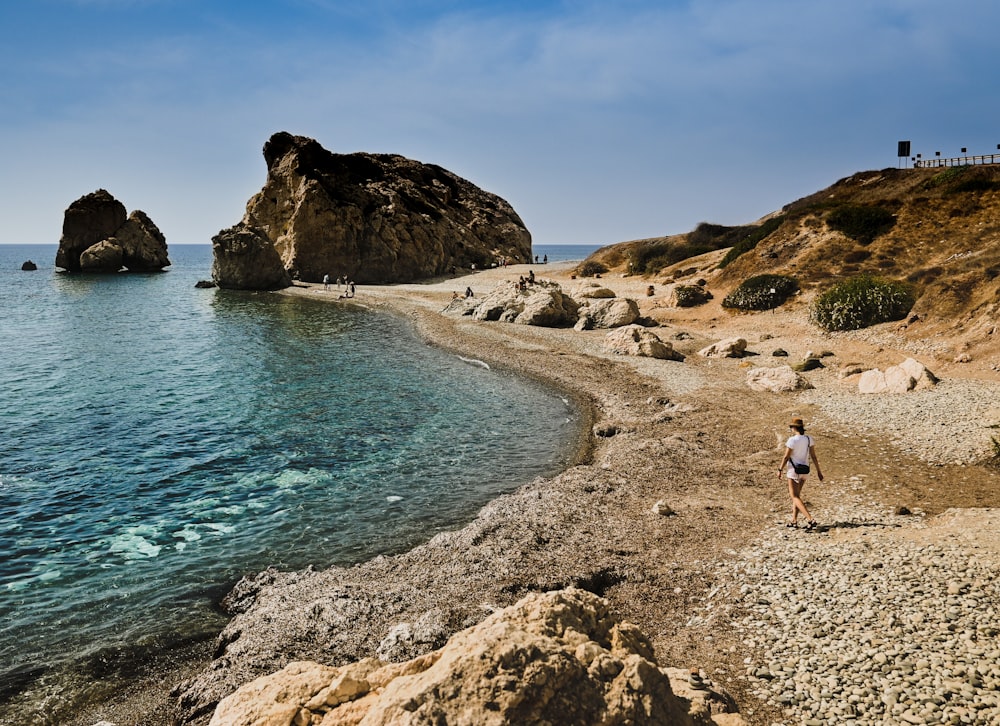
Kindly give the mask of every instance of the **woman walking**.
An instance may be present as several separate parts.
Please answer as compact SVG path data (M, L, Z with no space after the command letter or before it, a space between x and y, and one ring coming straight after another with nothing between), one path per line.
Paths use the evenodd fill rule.
M820 468L812 437L805 434L804 421L800 418L795 418L788 424L793 433L786 443L786 448L778 472L780 477L784 475L788 480L789 493L792 501L792 518L786 527L797 528L798 515L801 511L807 520L806 529L814 529L817 524L809 512L801 498L801 492L810 469L809 464L810 458L815 468L818 479L822 482L824 478Z

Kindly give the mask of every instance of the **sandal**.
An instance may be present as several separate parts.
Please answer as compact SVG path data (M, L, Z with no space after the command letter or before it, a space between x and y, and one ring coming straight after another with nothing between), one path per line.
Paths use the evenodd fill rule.
M785 524L786 529L787 528L791 528L796 529L798 528L798 524L795 522L790 522Z
M817 522L814 520L809 520L806 525L805 529L811 530L815 529L817 526Z

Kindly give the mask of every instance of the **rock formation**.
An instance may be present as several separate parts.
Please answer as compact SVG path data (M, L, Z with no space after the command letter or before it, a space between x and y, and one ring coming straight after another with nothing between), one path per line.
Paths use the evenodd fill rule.
M37 265L31 260L27 260L22 264L21 269L23 271L37 271Z
M530 595L449 639L444 647L400 664L368 659L338 668L307 662L291 662L280 671L248 683L220 702L209 726L237 726L321 723L325 726L344 726L358 724L534 724L673 724L677 726L709 726L746 724L734 710L731 698L696 676L657 667L650 642L636 627L613 617L607 601L584 590L570 589Z
M577 318L578 305L573 299L563 293L559 284L540 280L523 288L514 282L501 282L477 303L471 314L475 320L508 322L548 327L553 327L572 324Z
M798 374L790 365L770 368L766 367L754 368L748 371L746 382L751 389L757 391L786 392L813 388L814 386L807 380Z
M658 359L679 360L684 357L675 352L671 343L663 341L654 333L639 325L632 324L615 329L608 333L603 344L603 349L614 354L657 358Z
M268 171L264 188L249 201L242 221L212 238L217 261L212 274L220 287L251 287L259 277L271 288L277 278L271 259L262 253L246 254L233 249L246 249L250 238L266 240L273 248L289 276L316 283L325 275L344 276L358 283L403 282L445 274L458 268L487 267L503 256L517 263L530 261L531 236L509 203L442 168L391 154L335 154L312 139L279 131L266 142L263 151ZM267 265L262 274L247 267L258 264Z
M904 393L911 390L928 388L933 386L938 382L938 378L921 363L911 358L908 358L897 366L890 366L883 372L876 368L864 371L859 378L858 391L865 394L882 393Z
M743 357L746 351L747 341L742 338L733 338L719 341L704 348L698 352L702 357L717 358L739 358Z
M100 189L75 200L65 212L62 235L56 257L56 266L71 272L117 272L123 268L133 272L147 272L158 271L170 265L165 237L144 212L137 210L127 215L124 205L105 190Z

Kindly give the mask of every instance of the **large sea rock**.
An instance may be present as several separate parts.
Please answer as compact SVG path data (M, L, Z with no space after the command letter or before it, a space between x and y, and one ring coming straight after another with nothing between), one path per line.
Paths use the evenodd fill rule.
M268 175L263 189L249 200L243 220L212 238L215 255L212 278L222 287L254 288L254 280L263 279L269 289L280 276L273 260L262 254L247 255L234 250L243 249L252 236L269 242L275 249L281 267L293 279L319 283L326 274L363 283L404 282L446 274L460 268L487 267L503 256L514 262L529 262L532 237L507 201L438 166L391 154L331 153L313 139L279 131L266 142L263 149ZM248 266L267 265L265 270L248 270Z
M158 271L170 265L165 237L144 212L136 209L129 215L124 205L103 188L75 200L64 214L63 230L56 256L56 266L71 272L117 272L123 269L133 272L147 272Z

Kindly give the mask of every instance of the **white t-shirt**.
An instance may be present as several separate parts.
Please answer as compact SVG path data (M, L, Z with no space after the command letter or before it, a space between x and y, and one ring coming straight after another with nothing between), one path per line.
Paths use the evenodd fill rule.
M809 450L813 443L810 436L802 434L796 434L788 439L786 443L787 448L791 449L791 460L800 464L809 464Z

